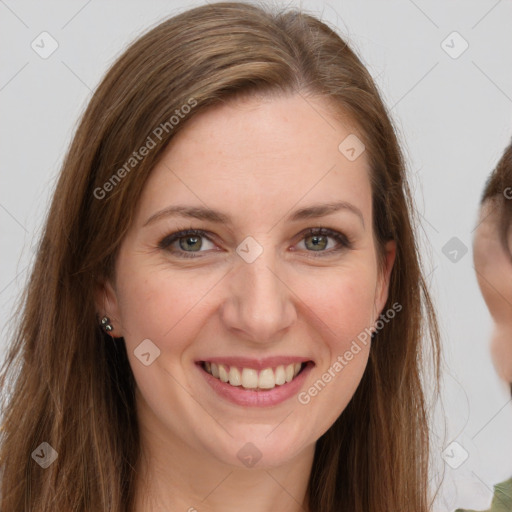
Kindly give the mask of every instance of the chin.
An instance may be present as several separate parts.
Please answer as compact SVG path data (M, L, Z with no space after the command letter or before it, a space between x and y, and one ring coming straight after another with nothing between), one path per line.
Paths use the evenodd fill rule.
M259 469L268 469L282 466L290 462L297 457L307 448L308 444L301 440L293 441L291 434L284 430L279 433L275 432L271 433L275 426L271 428L265 424L258 433L253 425L249 431L236 433L226 441L226 445L216 444L210 447L211 452L213 456L224 463L238 467L243 467ZM309 444L314 450L314 443Z

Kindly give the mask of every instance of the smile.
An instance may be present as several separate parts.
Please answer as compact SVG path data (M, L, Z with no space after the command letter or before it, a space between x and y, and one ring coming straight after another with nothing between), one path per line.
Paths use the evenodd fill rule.
M241 387L248 390L258 391L259 390L271 390L277 386L281 386L294 380L304 368L307 364L298 362L285 365L279 365L274 368L270 367L259 370L247 367L240 368L232 365L203 361L202 366L203 370L217 379L234 387Z

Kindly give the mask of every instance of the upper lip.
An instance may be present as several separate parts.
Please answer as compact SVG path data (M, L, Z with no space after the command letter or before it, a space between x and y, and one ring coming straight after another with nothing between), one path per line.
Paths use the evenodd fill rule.
M258 370L262 370L268 368L275 368L281 365L285 366L290 364L299 363L305 363L312 360L308 358L293 356L274 356L262 358L234 357L230 355L225 357L215 357L200 359L197 363L207 362L226 365L241 368L249 368Z

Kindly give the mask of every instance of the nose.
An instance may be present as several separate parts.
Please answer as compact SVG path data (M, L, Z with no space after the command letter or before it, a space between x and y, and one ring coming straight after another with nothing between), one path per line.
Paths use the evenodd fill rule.
M294 294L287 284L282 266L276 260L275 253L268 248L251 263L245 261L241 258L228 276L227 296L222 308L222 320L227 329L235 331L237 336L258 344L271 343L279 339L288 328L295 322L297 315L294 299Z

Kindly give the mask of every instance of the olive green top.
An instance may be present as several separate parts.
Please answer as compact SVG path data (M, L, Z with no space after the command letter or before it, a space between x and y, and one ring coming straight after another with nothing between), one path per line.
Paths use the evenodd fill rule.
M494 494L490 509L481 512L512 512L512 477L510 479L494 486ZM472 510L458 509L454 512L477 512Z

